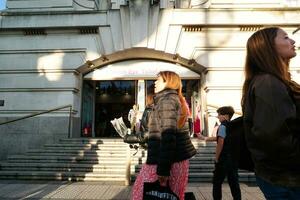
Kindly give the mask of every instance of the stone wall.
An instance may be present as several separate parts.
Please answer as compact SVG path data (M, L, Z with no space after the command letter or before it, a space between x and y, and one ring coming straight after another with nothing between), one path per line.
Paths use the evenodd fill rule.
M55 117L49 116L41 117L35 116L37 117L30 118L0 126L0 160L6 160L8 155L20 154L24 154L27 150L32 149L36 149L41 147L45 144L49 144L57 142L60 139L68 138L69 134L68 131L69 117L61 117L57 116ZM0 122L10 121L13 118L0 118ZM78 122L78 119L73 118L73 123L75 127ZM69 133L71 135L78 136L78 133Z

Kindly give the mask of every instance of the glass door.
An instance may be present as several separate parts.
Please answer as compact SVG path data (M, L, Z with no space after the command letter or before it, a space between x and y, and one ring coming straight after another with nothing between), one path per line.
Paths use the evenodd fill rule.
M127 127L131 127L128 120L128 113L136 101L136 89L137 81L133 80L128 81L112 80L107 81L96 81L95 104L95 137L119 137L119 136L113 127L110 121L121 117L123 118L123 120Z

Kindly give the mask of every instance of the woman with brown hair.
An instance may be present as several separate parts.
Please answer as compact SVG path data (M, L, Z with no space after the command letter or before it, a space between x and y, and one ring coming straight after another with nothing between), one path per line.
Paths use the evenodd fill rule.
M257 31L248 39L247 46L247 52L245 66L245 81L243 87L242 107L244 116L244 121L247 144L251 153L255 166L255 171L257 178L257 183L267 199L300 199L300 99L298 97L300 93L300 87L296 82L292 81L289 71L289 63L290 59L296 56L295 47L295 41L290 39L285 31L277 27L271 27Z
M155 88L154 107L149 119L149 128L148 151L146 163L143 166L133 186L132 199L137 200L143 200L143 190L144 182L154 182L159 179L160 184L164 185L168 183L172 191L182 200L184 199L184 195L188 180L189 159L197 153L190 139L188 123L189 110L182 94L182 85L180 77L176 73L169 71L163 71L158 74L158 78L155 82Z

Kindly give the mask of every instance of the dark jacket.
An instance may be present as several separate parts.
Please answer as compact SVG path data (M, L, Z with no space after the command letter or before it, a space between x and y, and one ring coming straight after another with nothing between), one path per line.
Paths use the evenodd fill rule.
M145 109L142 116L140 126L140 131L143 132L148 132L148 124L150 115L153 109L153 105L147 105Z
M178 129L177 124L180 114L181 110L181 106L177 92L174 90L166 89L157 94L154 98L154 108L151 114L149 124L149 136L148 147L147 164L157 164L157 174L161 176L169 176L172 163L182 161L190 158L196 154L196 151L190 139L188 127L188 123L187 120L183 128Z
M294 102L289 90L284 83L271 74L262 74L255 77L250 84L249 92L245 100L244 109L244 122L245 126L246 140L254 162L256 175L269 182L277 185L286 186L300 186L300 125L297 114L297 110Z

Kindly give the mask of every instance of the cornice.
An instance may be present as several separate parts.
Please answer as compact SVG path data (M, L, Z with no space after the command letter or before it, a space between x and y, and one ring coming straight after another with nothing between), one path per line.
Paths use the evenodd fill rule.
M61 88L0 88L0 92L69 92L78 93L79 91L79 89L77 88L70 88L64 87L66 88L59 87Z
M29 74L46 73L61 73L65 74L68 73L72 73L76 75L77 75L80 73L76 70L72 69L45 69L41 70L37 69L18 69L10 70L4 69L6 70L0 70L0 74Z
M76 10L60 11L15 11L5 10L1 12L0 11L0 16L27 16L44 15L48 15L46 16L53 15L76 15L81 14L79 15L84 15L89 14L87 15L100 14L107 14L108 10L88 10L90 11L84 10L79 11L81 10L74 11Z

